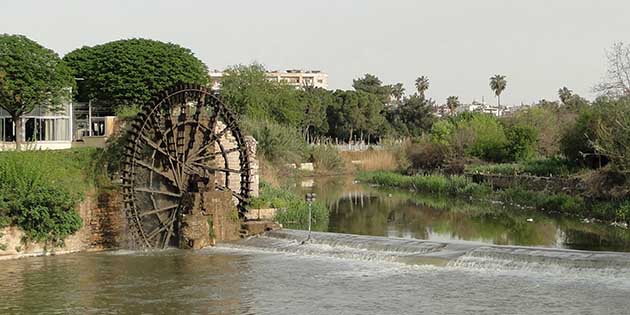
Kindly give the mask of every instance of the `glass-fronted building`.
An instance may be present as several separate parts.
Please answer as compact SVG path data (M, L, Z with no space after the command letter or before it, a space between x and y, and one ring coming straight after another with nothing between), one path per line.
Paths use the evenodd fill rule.
M72 143L72 132L73 128L72 111L72 103L68 102L59 111L51 111L38 107L31 112L22 117L23 134L25 135L25 141L24 146L28 149L66 149L71 147ZM9 150L15 148L16 128L14 121L8 113L0 108L0 150Z

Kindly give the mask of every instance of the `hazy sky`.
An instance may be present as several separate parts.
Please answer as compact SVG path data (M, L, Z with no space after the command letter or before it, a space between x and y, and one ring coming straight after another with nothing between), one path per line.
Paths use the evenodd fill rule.
M482 98L493 102L493 95L488 86L488 78L495 73L507 75L508 86L502 98L504 104L530 103L542 98L556 99L558 87L567 86L585 97L592 98L591 87L600 80L605 70L604 51L615 41L630 42L630 0L464 0L416 1L392 0L350 0L164 1L52 1L0 0L0 32L24 34L62 55L84 45L93 45L123 38L142 37L173 42L189 48L212 69L222 69L229 65L257 61L272 69L304 68L322 70L330 74L330 88L351 88L352 79L367 73L375 74L386 83L403 82L408 92L413 91L413 80L420 75L429 76L431 84L428 95L441 102L451 95L458 95L463 103Z

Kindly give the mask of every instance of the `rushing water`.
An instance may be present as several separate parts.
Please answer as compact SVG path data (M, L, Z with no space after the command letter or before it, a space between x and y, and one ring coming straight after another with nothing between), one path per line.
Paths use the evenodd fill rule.
M289 230L241 242L198 251L171 250L153 253L124 251L33 258L0 262L0 314L461 314L465 313L500 314L626 314L630 303L629 254L592 253L557 250L542 251L522 248L480 247L470 244L444 244L400 239L313 233L313 241L302 245L306 232ZM422 259L436 255L450 261L441 267L422 265Z
M332 232L313 232L309 241L307 231L289 230L269 232L262 236L198 251L169 250L152 252L124 251L79 254L0 261L0 314L470 314L627 314L630 307L630 253L600 251L611 250L628 251L626 230L521 210L376 189L337 178L332 181L306 183L300 191L316 190L319 198L329 205L332 217L319 228ZM565 248L589 249L598 251L569 250Z
M536 211L510 208L488 202L474 202L395 190L379 189L358 183L347 177L325 177L323 178L300 180L296 186L299 192L314 191L320 200L326 203L330 210L330 221L323 226L318 226L319 230L342 233L409 238L439 241L454 241L461 240L472 241L488 244L533 246L590 250L630 251L630 231L610 225L588 222L572 217L550 215Z

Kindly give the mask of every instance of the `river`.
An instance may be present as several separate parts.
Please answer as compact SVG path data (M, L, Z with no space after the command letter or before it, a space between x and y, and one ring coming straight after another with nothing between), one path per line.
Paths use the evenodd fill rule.
M523 210L517 212L499 209L485 210L478 204L379 190L344 179L326 180L296 185L298 191L315 191L331 208L330 221L319 228L330 232L313 232L311 241L303 243L309 233L298 230L287 230L269 233L265 236L197 251L170 250L153 252L119 251L40 257L0 262L0 314L463 314L627 314L630 307L630 254L624 240L626 230L567 218L547 216ZM588 249L592 251L574 250L569 248Z

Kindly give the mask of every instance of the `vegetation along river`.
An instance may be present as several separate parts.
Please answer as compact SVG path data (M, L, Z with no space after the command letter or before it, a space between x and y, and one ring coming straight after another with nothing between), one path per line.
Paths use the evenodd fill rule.
M330 207L330 220L317 229L335 233L313 232L311 241L303 244L308 232L290 229L269 233L262 237L197 251L170 250L153 252L121 251L42 257L0 262L0 314L118 314L442 314L446 313L521 314L627 314L630 291L630 253L625 230L570 218L554 217L519 209L504 209L499 205L488 205L378 189L353 182L352 178L335 177L296 182L295 189L300 192L315 191L319 199Z

